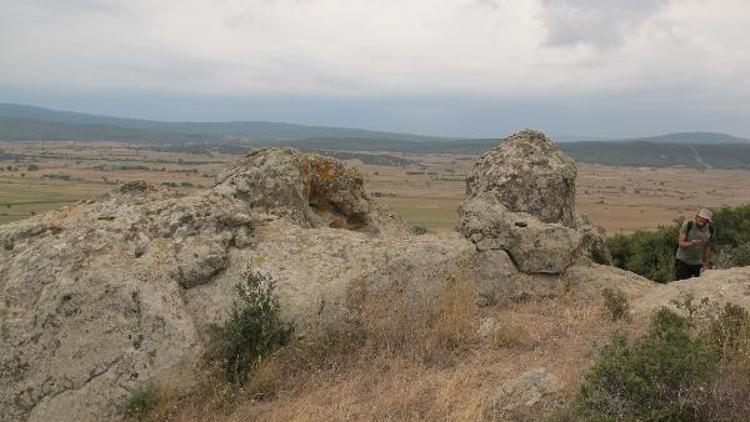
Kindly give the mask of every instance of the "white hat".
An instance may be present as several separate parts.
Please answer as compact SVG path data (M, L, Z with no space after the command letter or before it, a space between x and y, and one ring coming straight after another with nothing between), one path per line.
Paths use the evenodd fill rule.
M698 212L698 214L697 215L709 221L712 221L713 215L713 214L709 209L703 208Z

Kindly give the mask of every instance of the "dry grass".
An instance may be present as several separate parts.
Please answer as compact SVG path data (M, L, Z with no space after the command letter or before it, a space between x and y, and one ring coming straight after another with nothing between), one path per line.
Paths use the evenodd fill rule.
M160 413L160 420L189 421L207 420L218 421L434 421L438 420L465 421L488 420L486 409L490 398L501 384L533 368L544 367L564 383L565 389L555 396L547 397L539 411L545 413L564 403L576 392L584 374L613 329L637 331L637 324L610 323L603 313L601 300L546 299L489 308L476 308L473 290L461 281L452 284L441 297L424 306L402 307L405 299L395 295L387 300L369 300L362 304L366 317L360 325L313 340L300 339L257 365L244 389L228 393L221 383L211 382L186 397L174 400L167 415ZM495 328L480 335L480 321L493 321ZM539 417L531 413L529 420Z

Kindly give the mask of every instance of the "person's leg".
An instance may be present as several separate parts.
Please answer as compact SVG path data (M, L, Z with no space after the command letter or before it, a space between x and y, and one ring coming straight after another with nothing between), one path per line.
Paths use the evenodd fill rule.
M698 264L700 265L689 265L691 277L699 277L701 272L702 266L702 265Z
M682 261L676 258L675 265L675 281L682 280L686 279L691 277L691 273L688 265Z

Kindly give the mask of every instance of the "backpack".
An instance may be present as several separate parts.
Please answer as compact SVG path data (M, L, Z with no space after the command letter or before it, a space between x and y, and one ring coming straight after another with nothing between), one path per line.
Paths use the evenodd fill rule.
M712 223L708 222L709 228L709 239L707 240L712 241L715 230L715 226ZM687 221L686 234L690 232L694 223L694 221L692 220Z
M711 223L708 223L709 227L709 237L708 241L712 241L713 239L714 234L715 230L715 226ZM693 220L689 220L687 223L686 230L686 234L689 233L693 226L694 222ZM675 248L675 252L676 254L679 249L679 243Z

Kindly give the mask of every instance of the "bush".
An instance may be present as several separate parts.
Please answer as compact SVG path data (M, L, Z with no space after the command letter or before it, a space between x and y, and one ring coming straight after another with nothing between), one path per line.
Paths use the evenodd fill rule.
M575 402L576 413L587 420L690 420L692 408L681 400L685 393L706 384L716 367L720 356L716 347L691 333L689 319L663 307L653 315L649 330L641 340L631 342L625 335L615 335L604 349L585 380Z
M731 267L748 266L750 265L750 242L740 244L734 247L727 247L722 250L720 256L718 263L721 267L727 268Z
M711 337L715 344L722 349L724 355L730 355L737 351L742 343L750 339L750 313L742 307L727 302L723 311L715 321L711 324L710 331Z
M727 303L722 308L706 299L698 300L688 294L672 302L683 315L664 307L654 313L648 330L642 338L632 341L622 334L614 335L602 351L584 381L572 405L560 410L553 420L561 421L586 420L638 420L713 421L750 420L750 402L746 401L750 393L750 313L742 307Z
M235 287L239 298L234 302L229 318L224 325L214 327L207 357L212 360L220 360L225 380L230 383L244 384L248 374L255 363L265 356L287 344L293 332L293 325L282 321L280 317L280 309L278 299L274 294L275 283L273 279L260 273L247 270Z
M606 288L602 290L602 295L604 299L604 308L609 314L613 322L622 319L629 322L631 318L630 313L630 305L625 294L619 289Z
M416 235L422 235L430 233L430 232L429 228L423 225L413 225L412 228L412 233Z
M161 399L161 394L155 386L148 384L133 391L127 402L124 405L122 410L126 417L141 420L151 411L157 406Z
M674 270L675 250L680 226L684 220L676 220L674 226L661 226L655 231L638 231L629 235L617 235L611 238L607 242L612 258L613 265L628 270L657 282L665 283L673 280Z
M608 247L612 255L614 266L628 270L655 281L665 283L673 280L674 274L674 260L679 230L684 220L680 219L668 226L661 226L655 230L649 231L637 231L628 235L617 235L607 240ZM715 237L713 241L717 254L723 258L716 262L724 267L750 265L750 204L736 207L724 207L714 213Z

